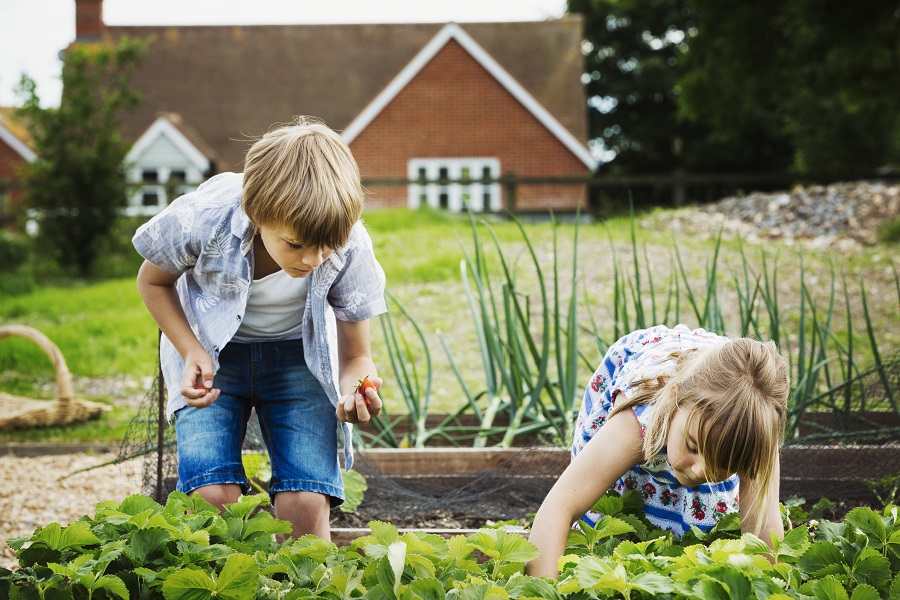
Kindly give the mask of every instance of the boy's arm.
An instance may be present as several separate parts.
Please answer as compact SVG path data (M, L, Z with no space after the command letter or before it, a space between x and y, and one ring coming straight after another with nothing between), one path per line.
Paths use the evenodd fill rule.
M140 294L152 317L160 329L173 344L186 363L181 385L181 392L189 406L202 407L209 405L218 398L219 390L212 389L213 375L212 360L191 329L180 302L175 286L179 276L171 274L145 260L140 269L137 279L137 286Z
M375 389L365 389L369 405L368 407L362 394L355 393L360 379L367 377L380 389L382 381L377 375L377 370L371 356L369 325L369 319L353 322L336 319L337 328L339 371L339 388L340 398L337 408L337 416L342 421L353 423L369 421L371 417L380 413L383 404Z
M771 547L772 546L771 533L775 534L780 538L784 538L784 529L779 505L780 483L780 457L775 463L766 494L765 505L760 513L755 506L759 488L756 481L740 479L740 505L741 529L742 533L750 532L756 534ZM757 519L762 519L762 523L757 532Z
M642 440L640 424L629 409L610 418L576 456L550 491L536 514L528 539L537 547L540 555L526 564L526 572L531 576L558 578L558 560L564 554L569 531L573 523L587 512L600 497L629 469L642 461Z

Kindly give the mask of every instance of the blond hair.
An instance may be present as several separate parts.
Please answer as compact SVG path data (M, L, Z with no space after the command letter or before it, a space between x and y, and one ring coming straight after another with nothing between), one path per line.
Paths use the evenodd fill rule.
M292 123L274 128L253 144L246 156L241 207L255 226L286 226L293 230L298 240L310 245L335 249L346 244L353 226L358 220L362 211L364 198L358 166L348 147L338 134L317 119L309 117L296 117Z
M670 377L638 380L630 384L638 390L631 397L616 404L613 413L642 404L655 404L642 444L644 456L647 461L665 448L674 413L682 407L690 411L690 419L697 419L699 427L698 452L705 462L707 473L737 473L740 477L756 481L759 490L753 505L747 508L750 514L756 514L757 530L764 522L763 515L767 501L768 485L777 465L779 449L784 437L789 389L789 372L787 360L780 355L774 342L763 343L749 338L732 339L704 350L691 350L670 355L670 359L676 362L675 371Z

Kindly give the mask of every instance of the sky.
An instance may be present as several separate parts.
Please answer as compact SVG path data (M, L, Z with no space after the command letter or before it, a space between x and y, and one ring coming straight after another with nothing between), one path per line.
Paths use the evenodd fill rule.
M563 16L566 0L104 0L104 22L109 25L165 25L282 24L422 22L532 21ZM61 92L59 51L75 39L75 0L0 0L0 106L15 106L22 103L15 91L23 72L37 82L37 92L43 106L57 106Z

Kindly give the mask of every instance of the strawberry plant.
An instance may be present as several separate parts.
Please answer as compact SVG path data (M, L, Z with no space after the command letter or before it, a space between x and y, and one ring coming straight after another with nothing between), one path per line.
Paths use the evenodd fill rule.
M704 599L772 598L776 599L871 600L900 597L900 508L890 505L881 513L865 507L852 510L842 522L815 522L792 529L771 548L753 534L740 534L736 516L726 516L709 532L694 530L679 539L655 528L641 515L639 498L607 495L596 506L606 514L595 526L571 532L558 581L524 575L524 564L536 556L536 549L525 537L502 529L485 528L473 534L445 538L422 531L400 534L393 524L371 521L371 534L341 547L309 535L277 545L274 534L287 532L290 526L259 509L269 500L264 493L243 498L221 513L201 499L174 492L164 506L136 494L119 503L100 502L94 515L64 527L55 523L37 529L32 536L9 540L20 565L13 571L0 568L0 599L111 599L115 598L265 600L311 598L434 599L541 598L556 600L606 597L636 599L653 597Z

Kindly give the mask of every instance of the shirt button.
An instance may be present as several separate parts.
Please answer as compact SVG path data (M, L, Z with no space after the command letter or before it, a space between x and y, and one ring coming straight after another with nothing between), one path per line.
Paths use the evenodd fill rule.
M239 322L241 320L241 316L239 315L237 315L236 318Z

